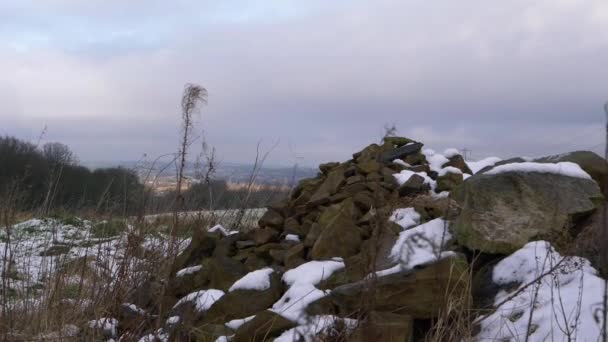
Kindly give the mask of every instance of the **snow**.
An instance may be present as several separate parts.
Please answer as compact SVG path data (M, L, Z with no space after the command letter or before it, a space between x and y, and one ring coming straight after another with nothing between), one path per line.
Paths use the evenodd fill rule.
M495 312L477 319L481 329L475 340L525 340L529 330L529 341L599 341L603 317L602 300L605 281L597 276L597 272L586 259L578 257L562 257L548 242L542 241L531 242L498 263L493 270L493 281L498 284L507 286L517 282L518 287L509 292L503 290L496 295L494 303L497 307ZM530 329L527 322L531 322Z
M396 223L402 227L403 229L407 229L414 226L420 224L420 220L421 218L420 214L415 211L415 209L410 207L411 208L402 208L394 210L392 214L389 219L391 221Z
M88 322L88 326L93 329L97 329L102 331L103 333L111 336L116 338L118 324L118 320L114 318L101 318L96 320L92 320Z
M412 166L408 163L400 159L396 159L392 161L393 163L403 165L401 166L410 167Z
M455 156L460 155L460 153L458 149L454 148L447 148L443 153L443 155L447 158L451 158Z
M462 171L455 167L450 166L443 168L438 172L438 176L444 176L450 173L457 174L462 174Z
M425 184L429 184L432 189L436 188L436 183L433 179L428 176L426 172L415 172L408 170L403 170L399 173L395 174L393 174L394 177L397 181L399 185L403 185L404 184L414 175L418 175L424 178L424 182Z
M145 336L138 340L138 342L165 342L169 340L169 335L163 331L162 327L161 329L159 329L154 333L149 334Z
M510 172L526 172L547 173L563 175L571 177L586 179L592 180L591 176L587 173L577 164L570 162L563 162L552 164L546 163L524 162L522 163L514 163L497 166L485 173L489 175Z
M292 234L288 234L285 236L285 240L287 241L300 242L300 239L298 235Z
M202 268L201 264L196 266L193 266L185 268L180 270L176 273L176 277L181 277L199 272Z
M331 260L321 261L311 261L301 265L284 273L282 279L290 287L279 300L271 307L273 311L292 321L303 323L306 319L305 309L311 303L327 295L330 291L321 291L314 286L327 279L335 272L344 268L345 264L341 258L335 258Z
M146 311L144 309L140 308L134 304L127 303L123 303L122 306L129 309L129 310L140 315L145 315L146 313Z
M217 232L219 231L222 235L227 236L239 233L238 231L229 231L221 225L218 224L213 227L208 229L208 232L213 233L213 232Z
M423 149L421 153L425 155L427 161L429 164L431 170L434 171L438 172L442 169L443 165L449 162L449 159L444 156L444 155L436 153L434 150L430 149Z
M229 341L229 337L227 336L222 336L218 337L215 341L216 342L227 342Z
M232 330L237 330L239 327L255 318L255 315L250 316L245 318L232 320L226 323L225 322L225 326Z
M322 281L327 279L335 272L344 268L345 264L341 258L334 258L333 260L319 261L311 261L303 264L284 273L282 279L287 285L304 284L317 285Z
M171 316L166 320L166 324L169 325L174 325L179 323L181 318L178 316Z
M306 322L307 316L305 310L309 304L317 300L326 296L330 292L320 290L310 283L304 282L300 282L291 286L277 302L273 305L271 310L292 321L302 323Z
M489 166L493 166L497 163L501 161L502 161L502 159L497 157L490 157L477 161L466 161L467 166L470 168L474 175L475 174L484 168Z
M182 298L175 304L173 308L176 308L181 305L187 302L193 302L195 305L195 309L199 312L203 312L207 310L218 300L225 294L223 291L215 289L210 289L208 290L203 290L191 293Z
M229 288L228 292L232 292L238 290L249 290L264 291L270 288L270 275L275 271L271 268L265 268L258 270L254 271L247 274L238 280Z
M443 251L447 243L453 237L447 228L448 223L441 218L437 218L419 226L401 232L396 242L391 251L390 257L394 260L401 259L401 270L409 270L419 265L438 260L454 253Z
M308 322L297 327L287 330L274 340L276 342L291 342L296 341L309 342L318 341L318 335L327 332L338 323L343 323L344 326L349 332L355 329L357 325L357 321L353 319L344 318L328 315L324 315L322 316L314 316L310 318Z

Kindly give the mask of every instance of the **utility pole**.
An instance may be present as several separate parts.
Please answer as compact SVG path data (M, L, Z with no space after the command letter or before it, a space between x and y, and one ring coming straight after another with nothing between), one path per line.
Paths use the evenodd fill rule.
M461 147L461 152L465 161L468 160L471 155L472 152L473 151L465 147L463 147L462 149Z

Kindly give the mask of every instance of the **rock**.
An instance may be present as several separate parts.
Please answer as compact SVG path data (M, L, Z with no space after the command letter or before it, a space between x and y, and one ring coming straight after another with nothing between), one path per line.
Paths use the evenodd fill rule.
M407 145L394 149L387 151L382 154L381 159L384 162L389 162L395 159L402 159L407 156L415 154L419 152L424 145L420 143L412 143Z
M411 205L422 217L425 222L437 218L446 218L451 219L456 217L459 213L459 205L453 200L449 198L434 198L429 195L420 195L413 198Z
M606 189L606 185L608 184L608 162L603 158L595 153L588 151L577 151L554 156L545 157L534 160L534 162L545 163L572 162L577 164L593 178L600 186L602 190Z
M252 240L245 240L243 241L237 241L236 243L236 247L239 249L243 249L256 246L256 242Z
M368 174L380 172L381 166L376 160L369 159L361 162L357 164L357 170L362 173L367 175Z
M430 172L430 168L428 164L424 164L426 165L417 165L409 167L407 167L407 169L413 172L417 173L422 172L426 172L427 174Z
M450 161L443 166L445 167L449 166L454 167L460 170L464 173L472 175L473 173L466 163L464 159L461 155L455 155L448 159Z
M400 147L405 145L409 143L414 143L415 141L405 137L384 137L383 139L384 143L387 143L397 147Z
M258 223L260 227L268 227L281 228L284 222L284 218L283 217L279 212L275 210L269 209L263 215L260 219Z
M304 243L299 243L286 251L284 258L284 263L287 269L291 269L296 267L306 262L305 257L304 247Z
M300 236L305 236L305 234L304 230L300 224L299 224L298 220L292 217L285 219L285 223L283 229L284 233L289 234L294 234Z
M71 250L70 246L62 245L54 245L39 253L39 256L45 257L62 255L67 253Z
M265 227L267 228L262 228L256 229L252 232L253 236L253 240L254 240L256 245L262 245L268 243L268 242L277 241L280 234L279 232L271 228Z
M245 266L239 262L227 257L217 257L213 258L209 258L204 260L202 264L202 271L198 273L200 277L206 276L208 282L205 287L209 288L218 289L226 292L233 283L247 273Z
M329 163L320 164L319 166L319 170L324 174L326 174L330 171L336 167L340 165L340 163L336 162L327 162Z
M182 253L178 255L173 265L173 273L189 266L198 265L203 259L211 256L216 247L218 238L214 237L205 231L200 230L196 230L191 242L186 249Z
M259 312L253 319L238 328L232 341L235 342L240 342L263 341L269 339L275 338L285 331L295 327L296 323L292 322L280 315L268 310Z
M316 222L312 224L308 234L307 235L305 239L304 244L306 247L312 247L315 243L321 234L323 228L320 224Z
M591 180L555 174L527 172L506 172L493 175L477 174L471 177L452 192L452 196L463 209L451 228L455 231L458 242L470 249L490 253L508 254L522 247L531 240L544 239L551 241L557 237L566 235L571 224L594 212L603 198L597 183Z
M360 175L355 175L348 177L346 180L346 184L347 186L350 185L363 182L365 181L365 177Z
M364 212L368 211L373 207L375 203L374 198L373 198L371 193L367 192L358 192L353 198L354 203L358 208Z
M319 260L329 259L333 257L341 257L345 258L356 254L359 250L361 243L361 233L355 223L356 212L357 210L352 200L348 199L341 203L330 207L323 212L319 219L319 225L321 228L321 232L312 249L311 253L312 259Z
M417 153L416 153L405 156L405 158L401 158L408 164L414 166L418 166L420 165L428 167L428 163L426 159L426 156L419 152Z
M368 160L378 160L381 154L381 149L379 145L375 144L371 144L358 153L353 154L353 158L357 162L362 162Z
M459 173L447 173L444 175L437 177L437 184L436 191L440 192L445 191L451 191L459 185L463 183L463 175Z
M445 295L454 296L463 300L465 304L471 302L467 292L468 284L468 266L464 256L456 255L444 258L434 263L425 265L410 271L406 271L378 277L374 286L370 287L369 280L352 283L335 288L330 295L338 309L341 316L350 316L362 310L362 298L373 296L370 300L374 303L375 310L392 313L409 315L416 319L427 319L436 317L449 299Z
M425 178L419 175L414 174L402 185L398 188L399 195L403 197L408 196L416 195L422 193L430 191L430 185L425 183Z
M366 176L366 181L369 182L380 182L383 180L383 176L378 173L371 173Z
M317 190L310 198L309 203L314 206L323 204L329 202L329 198L336 193L345 182L344 171L342 168L338 167L329 172L328 176L322 184Z
M413 330L414 323L412 317L408 315L402 315L386 312L371 311L366 320L361 323L349 337L349 341L361 342L372 341L397 341L408 342L412 340Z
M223 323L235 319L251 316L270 307L281 298L284 290L279 274L275 272L270 275L270 287L266 290L261 291L255 290L236 290L228 292L212 305L205 314L202 320L199 321L199 325L211 323Z

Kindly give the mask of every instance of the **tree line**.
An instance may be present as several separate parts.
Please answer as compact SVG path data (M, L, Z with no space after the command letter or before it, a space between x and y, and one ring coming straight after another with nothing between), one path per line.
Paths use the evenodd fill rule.
M2 136L0 140L0 195L5 203L20 211L41 211L47 214L57 209L76 210L94 210L101 213L126 214L134 211L144 192L135 172L120 167L91 170L79 164L73 152L64 144L53 142L40 146L8 136Z
M124 215L137 215L143 213L158 213L170 211L173 207L177 196L175 190L161 195L154 195L151 190L144 187L135 171L120 167L104 168L92 170L79 164L76 157L69 147L61 143L53 142L40 146L9 136L0 136L0 207L9 205L18 211L38 212L46 215L59 211L66 211L74 213L86 211L99 214ZM190 188L182 193L183 199L182 210L233 209L263 207L287 196L287 190L265 189L249 190L245 188L237 190L229 189L225 181L214 179L193 184Z

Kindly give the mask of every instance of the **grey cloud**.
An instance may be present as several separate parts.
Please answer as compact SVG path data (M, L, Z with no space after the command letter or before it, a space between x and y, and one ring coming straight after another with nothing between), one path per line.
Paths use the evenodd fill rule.
M245 10L231 20L224 18L229 11L180 1L175 15L164 21L163 11L170 8L156 3L143 10L141 21L133 16L139 6L109 3L96 20L107 23L116 18L118 28L136 32L117 43L80 45L86 53L48 48L26 54L10 51L0 57L0 72L8 77L0 85L14 90L14 105L0 104L0 117L16 110L31 122L48 121L50 127L63 127L56 139L73 141L82 159L93 157L136 159L141 152L160 153L173 148L177 137L179 96L185 82L198 82L209 88L209 104L202 112L202 127L209 133L209 139L228 160L250 161L257 140L282 142L274 153L277 163L303 158L309 165L323 160L348 158L349 154L380 136L384 123L395 122L402 132L439 149L452 146L473 148L475 155L538 155L601 145L603 117L601 106L608 96L608 70L604 66L608 51L608 19L608 7L601 1L514 1L497 4L478 1L463 2L382 1L370 2L357 1L328 6L316 1L308 5L283 6L278 15L269 6ZM142 29L154 26L156 20L163 39L142 48L136 48ZM70 1L63 2L67 12L87 16L91 8L76 6ZM91 132L98 141L92 142L80 130ZM86 123L69 121L75 118L87 119ZM106 53L119 48L121 53Z

